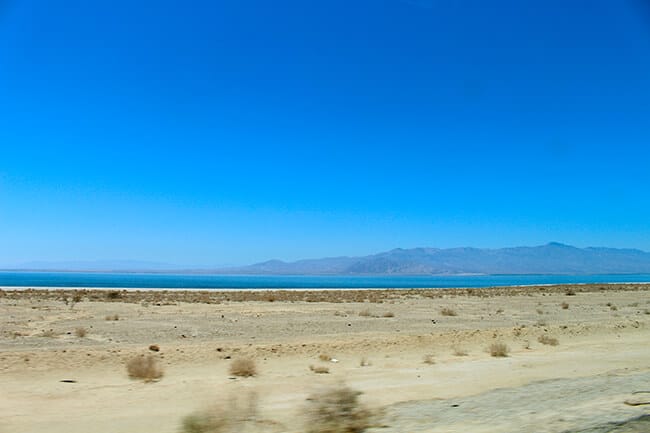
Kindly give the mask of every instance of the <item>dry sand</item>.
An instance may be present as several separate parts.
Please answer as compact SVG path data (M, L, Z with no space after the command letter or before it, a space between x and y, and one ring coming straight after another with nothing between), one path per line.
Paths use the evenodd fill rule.
M232 401L256 395L258 409L252 421L236 430L254 432L307 432L305 415L307 397L323 388L343 383L363 393L359 399L377 413L375 432L649 432L650 385L650 285L598 285L458 290L395 290L224 292L61 290L0 290L0 433L106 433L179 432L183 418L196 410L217 406L232 410ZM146 352L158 358L164 369L163 379L149 383L128 378L125 363L133 357ZM259 375L249 378L234 378L228 373L232 361L239 356L255 359ZM509 357L492 358L486 349L494 342L503 342L510 347ZM559 340L556 346L540 344L538 338L544 335ZM309 366L329 368L330 374L315 374ZM319 360L321 353L335 358L338 362ZM151 343L160 346L159 353L148 350ZM88 331L84 337L76 335L77 327ZM443 307L457 315L442 315Z

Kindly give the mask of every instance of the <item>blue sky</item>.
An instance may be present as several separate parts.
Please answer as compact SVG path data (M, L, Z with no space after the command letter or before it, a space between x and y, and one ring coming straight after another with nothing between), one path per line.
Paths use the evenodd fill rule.
M0 265L35 260L82 260L133 259L204 265L249 263L270 258L293 259L334 255L361 255L399 247L502 247L559 241L579 246L650 247L650 8L645 1L510 0L234 1L77 1L49 2L0 0Z

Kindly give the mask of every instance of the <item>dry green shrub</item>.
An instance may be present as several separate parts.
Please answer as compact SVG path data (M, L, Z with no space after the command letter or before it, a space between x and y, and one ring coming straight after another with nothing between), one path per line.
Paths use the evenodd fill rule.
M446 307L440 310L441 315L446 316L455 316L458 314L453 309Z
M329 372L330 372L328 367L310 365L309 368L311 371L317 374L329 374Z
M74 332L76 337L82 338L86 336L87 335L87 331L86 328L81 327L77 327Z
M232 361L229 371L231 375L241 377L251 377L257 375L257 369L256 364L254 360L250 358L238 358Z
M155 357L151 355L146 356L144 355L140 355L130 360L127 364L127 372L130 378L135 379L142 379L146 382L154 381L162 378L163 374L162 368L159 365Z
M361 393L346 386L339 386L339 387L326 390L312 395L307 399L310 403L306 412L308 422L307 433L360 433L364 432L371 427L371 412L360 404L358 398Z
M494 343L489 346L488 350L491 356L496 357L507 357L509 352L509 347L504 343L496 342L498 343Z
M542 335L538 338L538 342L539 342L545 345L557 346L559 343L558 339L547 335Z

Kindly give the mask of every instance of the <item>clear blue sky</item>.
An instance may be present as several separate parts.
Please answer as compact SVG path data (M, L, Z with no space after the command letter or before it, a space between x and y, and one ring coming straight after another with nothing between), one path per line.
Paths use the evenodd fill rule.
M0 1L0 265L35 260L139 259L185 264L242 264L266 259L368 254L396 247L515 246L559 241L579 246L636 247L650 251L650 6L643 0L538 0L202 1Z

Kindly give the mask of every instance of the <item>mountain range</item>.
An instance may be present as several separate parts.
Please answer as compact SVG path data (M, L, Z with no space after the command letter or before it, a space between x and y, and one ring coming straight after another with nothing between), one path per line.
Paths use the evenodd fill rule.
M396 249L367 256L353 257L336 257L300 260L291 262L272 260L245 266L212 268L179 266L165 263L129 261L63 262L33 262L11 267L17 270L132 272L151 272L168 273L172 272L261 275L451 275L474 274L609 274L650 273L650 253L635 249L621 249L598 247L579 248L559 243L553 242L542 246L483 249L466 247L445 249L429 248Z
M470 274L607 274L630 273L650 273L650 253L635 249L620 249L596 247L580 248L554 242L542 246L503 248L499 249L455 248L446 249L432 248L395 249L373 255L358 257L340 257L302 260L291 262L272 260L247 266L222 270L230 273L253 274L271 274L378 275L447 275Z

